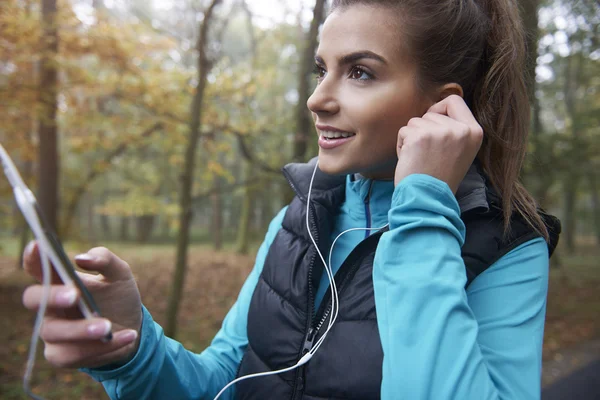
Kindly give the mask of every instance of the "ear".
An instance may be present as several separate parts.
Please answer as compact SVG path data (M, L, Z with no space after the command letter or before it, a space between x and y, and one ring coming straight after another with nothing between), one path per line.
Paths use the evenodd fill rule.
M438 89L438 102L452 95L457 95L461 97L462 98L464 98L464 94L462 86L457 83L449 83L442 86Z

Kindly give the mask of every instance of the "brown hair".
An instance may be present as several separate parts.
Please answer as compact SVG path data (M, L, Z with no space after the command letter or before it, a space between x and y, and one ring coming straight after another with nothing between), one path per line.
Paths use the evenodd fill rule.
M478 155L478 159L491 183L502 199L506 234L510 229L510 219L515 211L523 217L531 227L548 240L548 231L537 210L536 202L518 180L526 152L530 113L528 94L525 82L525 35L515 0L333 0L332 11L357 4L390 7L398 10L407 50L418 66L418 85L423 90L454 81L462 86L465 100L484 131L484 140Z

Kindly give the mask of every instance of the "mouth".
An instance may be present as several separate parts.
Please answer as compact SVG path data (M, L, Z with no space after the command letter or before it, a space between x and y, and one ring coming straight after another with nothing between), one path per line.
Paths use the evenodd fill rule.
M317 130L319 134L319 139L318 143L321 149L326 150L330 150L336 148L345 144L354 139L356 133L349 132L345 131L335 128L327 126L321 126L317 125Z
M319 130L319 133L322 138L326 140L333 140L347 138L352 137L356 135L355 133L345 132L341 132L323 131Z
M352 137L356 135L356 133L351 132L340 129L332 126L320 124L317 123L315 126L321 138L325 140L333 140L345 138Z

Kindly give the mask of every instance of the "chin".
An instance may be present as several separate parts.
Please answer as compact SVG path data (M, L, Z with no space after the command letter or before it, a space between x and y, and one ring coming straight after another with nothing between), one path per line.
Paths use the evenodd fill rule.
M319 154L319 169L324 173L330 175L347 175L355 172L353 166L351 165L341 157L337 157L329 155L324 155L321 151Z
M394 155L388 159L378 163L368 164L364 165L353 162L346 157L340 156L336 156L329 154L322 154L325 152L319 151L319 169L324 173L330 175L346 175L358 173L364 176L379 180L393 180L394 178L397 161L397 157Z

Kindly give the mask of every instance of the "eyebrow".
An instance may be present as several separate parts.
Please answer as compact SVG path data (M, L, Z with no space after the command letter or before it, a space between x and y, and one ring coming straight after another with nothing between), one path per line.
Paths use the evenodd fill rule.
M387 66L387 61L379 55L373 52L368 50L363 50L365 51L360 51L351 53L344 56L338 59L339 65L344 65L351 64L358 61L362 59L370 59L378 61L383 64ZM315 61L321 64L325 64L324 60L319 56L315 56Z

